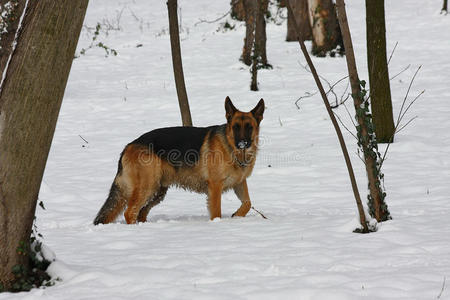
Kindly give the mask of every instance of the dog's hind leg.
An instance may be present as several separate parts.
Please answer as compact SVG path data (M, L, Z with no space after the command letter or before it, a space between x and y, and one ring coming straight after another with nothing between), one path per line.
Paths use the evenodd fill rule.
M149 197L145 206L140 209L137 220L139 222L146 222L147 216L150 210L164 200L166 194L168 189L168 187L160 187L159 191L155 194Z
M124 215L127 224L134 224L137 222L138 214L145 205L147 200L150 196L154 194L157 189L155 188L149 188L145 189L140 187L135 187L128 201L128 205Z
M251 203L249 195L248 190L246 179L244 179L241 183L234 186L234 191L235 193L242 203L238 210L234 213L233 213L232 217L238 216L243 217L245 217L251 207Z
M133 186L132 192L131 196L128 201L128 206L124 214L127 224L132 224L136 223L138 216L140 212L146 205L148 199L154 195L156 195L160 188L159 178L155 178L155 176L149 176L140 170L138 178Z
M149 153L147 149L137 146L129 145L124 155L124 168L123 172L127 174L128 184L130 188L130 196L128 199L127 208L124 214L127 223L132 224L136 223L140 210L146 205L147 199L158 192L160 188L161 172L161 160L155 155Z

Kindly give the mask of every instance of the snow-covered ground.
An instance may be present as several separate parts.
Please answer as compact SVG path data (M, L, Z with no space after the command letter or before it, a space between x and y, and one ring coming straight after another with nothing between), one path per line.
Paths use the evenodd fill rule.
M254 172L248 182L253 205L267 216L266 221L253 211L246 218L234 219L229 218L241 202L230 192L223 196L223 219L212 222L208 219L205 196L174 189L169 191L165 201L150 212L148 224L126 225L121 218L117 224L94 226L92 221L104 201L116 170L118 157L124 145L150 129L181 124L173 77L165 1L123 0L91 0L85 22L90 27L104 23L99 40L118 51L118 55L105 58L102 49L92 49L74 61L40 193L47 210L37 209L37 225L46 245L55 252L57 259L50 267L51 274L63 280L52 287L19 294L0 294L0 299L358 299L450 299L450 156L450 54L450 16L439 15L441 0L386 1L388 52L398 45L390 64L390 75L394 75L410 64L410 68L390 82L396 116L412 76L419 65L423 66L411 90L411 99L423 89L427 91L413 107L405 120L417 116L414 122L398 134L384 165L387 200L393 219L379 226L378 232L365 235L351 233L357 223L356 209L343 159L330 121L318 95L302 100L296 109L295 99L316 89L311 75L300 66L305 63L296 43L285 43L285 26L268 25L268 59L275 69L259 72L260 92L249 92L250 72L238 60L243 42L244 27L224 33L216 31L219 23L196 23L201 19L213 20L229 10L229 1L181 0L182 50L187 89L195 125L204 126L225 122L223 102L227 94L241 110L250 110L262 96L268 106L262 124L262 146ZM364 1L346 1L361 80L366 78ZM346 74L345 58L313 58L318 71L332 83ZM350 134L345 132L363 199L366 192L364 168L356 153L356 142ZM92 36L84 28L77 51L89 46ZM336 111L347 124L351 123L344 108ZM106 23L120 26L120 30L111 29L105 35Z

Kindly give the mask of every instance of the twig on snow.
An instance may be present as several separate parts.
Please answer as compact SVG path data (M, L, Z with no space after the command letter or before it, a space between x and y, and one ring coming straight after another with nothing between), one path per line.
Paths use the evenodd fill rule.
M251 209L253 209L255 211L265 219L268 219L266 216L252 206Z
M446 281L446 277L444 276L443 284L440 292L438 296L437 295L437 299L440 299L442 295L445 288Z
M89 142L87 140L80 135L79 136L87 145Z

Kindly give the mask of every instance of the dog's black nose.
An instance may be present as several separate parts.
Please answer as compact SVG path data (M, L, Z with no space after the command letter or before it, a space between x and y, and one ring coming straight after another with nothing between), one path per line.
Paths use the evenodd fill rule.
M236 145L236 146L238 149L242 149L249 148L251 145L251 141L245 140L240 140Z

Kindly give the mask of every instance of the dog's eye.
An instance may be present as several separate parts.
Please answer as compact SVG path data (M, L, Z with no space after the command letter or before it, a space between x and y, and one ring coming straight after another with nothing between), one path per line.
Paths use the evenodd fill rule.
M239 124L235 124L234 126L233 124L233 130L238 131L240 130L240 125Z

